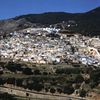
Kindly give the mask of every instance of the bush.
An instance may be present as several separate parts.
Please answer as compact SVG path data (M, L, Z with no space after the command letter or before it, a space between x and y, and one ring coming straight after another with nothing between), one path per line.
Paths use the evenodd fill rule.
M21 79L16 79L15 84L17 86L23 87L22 86L22 84L23 80Z
M15 63L11 62L9 62L5 67L12 72L21 71L23 70L22 65L20 64Z
M40 75L40 73L41 75L40 70L36 69L35 71L34 69L34 74L36 75Z
M44 85L36 82L34 83L33 84L32 88L37 91L39 92L40 91L44 88Z
M79 92L80 97L86 97L86 91L82 89L81 91L80 89L80 94Z
M15 85L15 78L8 78L7 80L7 84L11 84Z
M57 88L57 92L61 94L63 92L61 88Z
M57 91L53 88L51 88L50 91L52 94L56 92Z
M77 84L79 83L75 84L75 89L79 89L81 85L82 84Z
M58 74L80 74L80 72L81 72L79 68L60 68L62 69L57 69L56 72Z
M84 81L84 77L83 79L82 75L77 75L75 79L75 83L82 83Z
M15 97L7 93L0 93L0 100L16 100L18 99L14 98Z
M24 68L23 70L23 74L30 75L34 74L33 73L31 69L29 68Z
M45 92L48 92L50 90L47 88L45 88Z
M98 82L96 83L100 82L100 69L98 69L96 70L91 72L90 77L90 79L94 82Z
M69 95L73 93L74 92L74 88L71 86L65 86L63 92L68 94Z
M43 75L48 75L48 73L47 72L43 72Z
M92 89L96 87L97 85L98 87L98 83L93 81L91 81L90 84L90 86Z
M4 85L6 82L7 81L1 78L0 79L0 85Z

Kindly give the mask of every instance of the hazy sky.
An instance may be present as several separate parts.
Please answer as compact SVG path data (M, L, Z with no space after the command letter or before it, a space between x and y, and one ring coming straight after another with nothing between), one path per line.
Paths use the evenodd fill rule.
M84 12L88 11L97 7L100 7L100 0L0 0L0 19L10 18L13 17L24 14L35 13L51 12L58 12L58 11L75 13L78 12Z

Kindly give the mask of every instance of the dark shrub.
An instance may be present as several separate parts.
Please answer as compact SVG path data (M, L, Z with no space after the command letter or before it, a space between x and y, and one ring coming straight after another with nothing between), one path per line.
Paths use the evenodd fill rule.
M53 88L51 88L50 91L52 94L56 92L57 91Z
M24 68L23 70L23 74L30 75L32 75L33 74L32 69L28 68Z

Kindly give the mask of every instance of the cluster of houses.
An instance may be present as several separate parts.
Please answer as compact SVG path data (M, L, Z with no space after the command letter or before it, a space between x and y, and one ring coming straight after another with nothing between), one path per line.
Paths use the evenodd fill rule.
M70 35L59 33L60 29L50 28L28 28L24 30L22 30L19 32L10 33L9 37L7 37L3 39L0 40L0 57L3 58L13 59L13 61L21 61L28 62L45 64L52 63L64 63L68 62L77 63L81 63L90 65L94 65L98 66L100 63L100 55L98 49L99 51L100 45L100 39L95 38L91 38L78 34ZM97 41L97 46L96 44Z

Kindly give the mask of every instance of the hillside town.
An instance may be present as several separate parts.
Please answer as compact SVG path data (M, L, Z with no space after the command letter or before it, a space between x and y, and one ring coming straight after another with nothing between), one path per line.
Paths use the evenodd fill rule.
M8 3L7 0L1 0L0 13L1 14L0 19L0 100L100 100L100 0L10 0Z
M1 38L0 43L0 56L1 60L3 58L11 59L14 61L33 62L31 63L45 64L54 63L52 64L67 63L80 63L86 65L92 65L96 66L100 65L100 39L99 37L95 37L91 38L86 36L82 36L81 34L75 33L74 34L70 33L62 33L60 29L52 28L46 27L48 28L28 28L17 32L9 33L9 36L5 38Z

